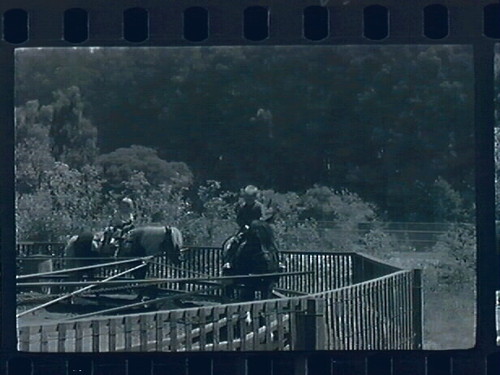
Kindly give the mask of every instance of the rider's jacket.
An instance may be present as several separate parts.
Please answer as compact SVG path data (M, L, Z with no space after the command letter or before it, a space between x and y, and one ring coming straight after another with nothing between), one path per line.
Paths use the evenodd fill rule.
M125 214L117 212L114 217L113 217L109 226L109 229L113 232L113 236L119 238L121 237L129 231L134 228L134 216L132 213L128 214Z

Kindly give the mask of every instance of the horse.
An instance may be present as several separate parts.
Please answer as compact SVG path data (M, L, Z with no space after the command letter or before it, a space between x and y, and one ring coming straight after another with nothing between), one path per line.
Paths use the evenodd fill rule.
M171 226L145 226L135 228L128 232L117 252L116 255L126 257L145 257L150 256L165 255L170 262L176 265L181 264L181 250L183 246L183 238L182 234L178 228ZM155 285L141 289L138 298L154 298L157 294L158 289ZM145 279L150 265L148 265L132 272L135 279Z
M137 258L150 256L165 255L173 264L179 264L183 239L180 230L175 227L169 226L145 226L135 228L126 233L123 238L117 241L113 241L108 232L93 234L88 232L72 237L65 248L64 252L64 256L68 258L66 264L66 268L73 268L96 264L105 262L97 261L96 257L132 257ZM92 278L93 270L83 270L72 273L72 279ZM130 273L137 279L145 279L148 267L147 265ZM74 257L79 259L70 259Z
M243 231L236 236L225 241L223 245L223 261L224 265L222 275L254 275L270 273L278 273L281 269L279 259L279 252L275 242L272 228L269 223L261 220L255 220ZM260 292L260 299L266 299L271 298L273 286L277 281L279 277L264 277L262 278L246 278L236 279L226 287L226 296L230 297L234 292L236 285L243 285L239 298L245 301L256 299L256 291Z
M78 268L93 265L100 262L95 258L103 256L100 245L102 234L98 233L94 234L90 232L84 232L80 234L72 236L67 243L63 251L63 255L65 259L65 269ZM93 277L94 269L87 269L89 270L73 271L69 276L69 280L80 280Z

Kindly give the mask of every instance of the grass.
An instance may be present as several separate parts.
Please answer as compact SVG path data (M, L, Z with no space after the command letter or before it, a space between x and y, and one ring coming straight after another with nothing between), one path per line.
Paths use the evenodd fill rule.
M474 283L454 282L442 279L442 265L448 261L446 254L435 252L401 252L392 254L387 258L392 264L406 269L415 268L422 269L424 310L423 335L423 349L430 350L469 349L475 345L475 334L476 300Z

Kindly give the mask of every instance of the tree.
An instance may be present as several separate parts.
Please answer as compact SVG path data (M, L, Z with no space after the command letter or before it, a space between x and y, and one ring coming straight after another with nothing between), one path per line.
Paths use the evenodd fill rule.
M57 90L54 94L54 101L50 106L53 113L51 124L50 133L52 144L52 154L57 160L77 168L93 163L98 153L97 144L97 129L83 114L83 103L79 88L74 85L65 90Z
M67 239L69 235L76 234L86 230L95 231L102 229L107 223L106 219L110 211L109 207L109 199L105 199L102 190L102 181L99 176L99 172L95 167L87 166L80 170L72 169L66 164L56 161L51 169L44 171L39 187L33 192L21 194L17 191L16 198L16 226L19 240L58 241Z
M15 112L16 124L16 142L15 153L16 175L16 189L18 193L31 193L38 189L40 186L44 172L52 168L55 161L51 153L49 132L52 115L51 107L41 106L37 100L33 100L20 107L16 108Z
M457 222L459 223L468 222L472 219L469 214L473 210L465 208L465 203L459 192L454 189L446 180L439 176L434 183L432 188L430 191L429 203L436 221L445 222Z
M173 189L185 188L191 185L193 179L193 175L187 164L180 162L167 162L159 157L156 150L148 147L136 145L124 148L120 148L110 153L101 155L97 158L97 163L103 168L103 172L108 184L108 188L120 191L124 188L123 182L130 180L133 175L142 172L146 181L154 187L158 187L161 185L166 185Z

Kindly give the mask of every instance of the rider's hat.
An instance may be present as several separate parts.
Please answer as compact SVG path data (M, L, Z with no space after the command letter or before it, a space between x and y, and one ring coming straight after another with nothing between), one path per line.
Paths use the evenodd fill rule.
M243 196L248 197L257 197L259 190L256 186L252 185L247 185L243 190Z
M120 205L121 204L130 208L133 208L133 202L131 198L126 197L124 198L120 201Z

